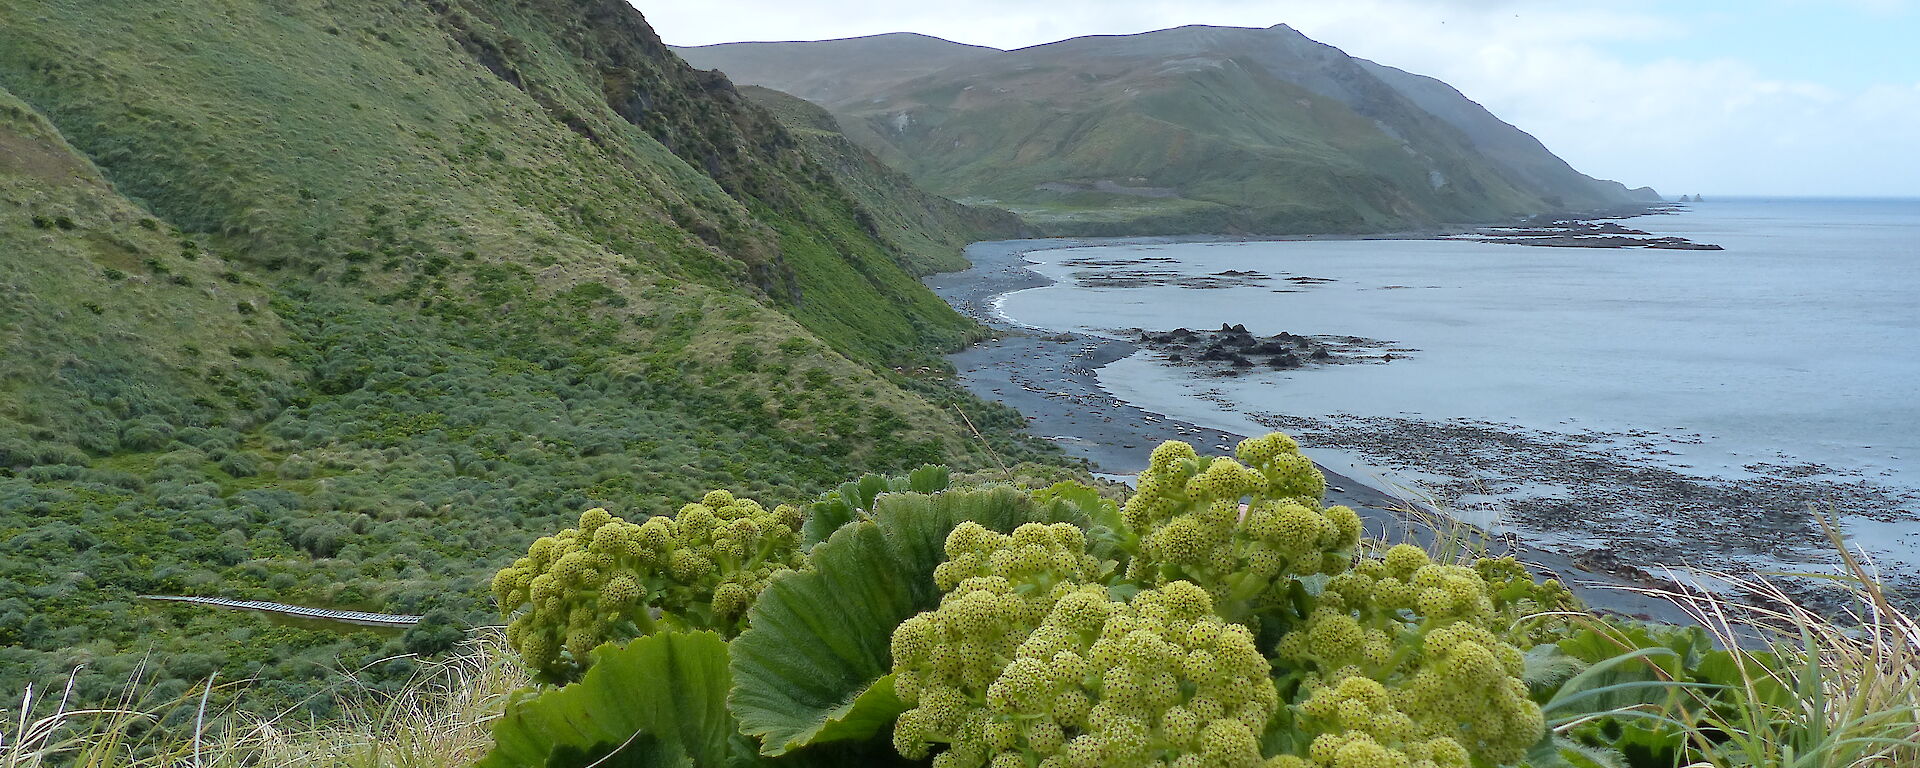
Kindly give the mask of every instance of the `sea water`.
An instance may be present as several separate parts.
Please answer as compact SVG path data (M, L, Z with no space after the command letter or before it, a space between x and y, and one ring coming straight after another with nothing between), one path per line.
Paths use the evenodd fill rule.
M1146 351L1102 369L1100 382L1118 397L1155 411L1242 432L1254 431L1249 414L1272 413L1318 418L1343 415L1485 422L1550 433L1638 433L1669 444L1651 458L1702 476L1737 478L1757 466L1806 463L1898 489L1920 487L1920 201L1725 199L1692 205L1680 213L1631 218L1624 225L1723 246L1724 251L1558 248L1443 240L1323 240L1106 246L1030 252L1026 258L1057 284L1004 295L997 309L1017 324L1122 337L1127 329L1215 328L1240 323L1256 334L1355 335L1415 350L1393 361L1206 377ZM1251 271L1263 277L1227 287L1197 287L1196 279L1230 270ZM1152 277L1129 284L1097 279L1119 270Z

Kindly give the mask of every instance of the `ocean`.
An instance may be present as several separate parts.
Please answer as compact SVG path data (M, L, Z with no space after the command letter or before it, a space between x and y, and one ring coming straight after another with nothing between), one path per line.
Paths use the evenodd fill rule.
M1241 433L1277 426L1298 432L1316 459L1399 488L1443 488L1442 499L1463 510L1493 510L1479 522L1577 546L1622 546L1619 535L1687 510L1668 497L1695 479L1729 494L1696 499L1703 513L1717 504L1745 504L1764 530L1722 531L1724 549L1751 561L1780 561L1792 540L1812 538L1780 520L1807 503L1825 504L1894 571L1920 573L1920 525L1913 514L1920 481L1920 221L1920 201L1723 199L1621 222L1629 227L1721 245L1725 251L1553 248L1448 240L1321 240L1111 245L1031 252L1025 258L1056 284L1005 294L995 307L1011 323L1127 339L1133 329L1213 328L1241 323L1254 333L1364 337L1403 351L1394 360L1220 376L1144 351L1101 368L1098 380L1112 395L1148 410ZM1679 550L1716 528L1668 537ZM1431 435L1427 446L1380 435ZM1609 524L1575 525L1581 517L1618 517ZM1765 495L1792 497L1782 504L1754 504ZM1646 466L1664 470L1659 483L1646 478ZM1563 453L1549 472L1540 456Z

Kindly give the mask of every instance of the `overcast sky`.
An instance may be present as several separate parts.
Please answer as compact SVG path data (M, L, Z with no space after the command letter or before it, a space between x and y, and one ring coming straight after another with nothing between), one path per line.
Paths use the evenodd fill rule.
M701 0L697 2L635 1L667 43L689 45L746 40L812 40L909 30L967 43L1014 48L1088 34L1124 34L1195 23L1258 27L1283 23L1356 56L1443 79L1589 174L1657 188L1667 194L1920 195L1920 0L1692 0L1687 2L1530 0L1053 0L950 0L936 3L889 0Z

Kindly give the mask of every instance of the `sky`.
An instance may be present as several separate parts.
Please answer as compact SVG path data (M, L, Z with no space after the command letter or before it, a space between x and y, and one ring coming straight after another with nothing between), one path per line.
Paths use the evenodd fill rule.
M666 42L685 46L745 40L813 40L907 31L975 44L1011 49L1089 34L1128 34L1188 24L1261 27L1282 23L1355 56L1442 79L1539 140L1583 172L1676 195L1920 196L1920 0L1694 0L1687 2L1552 0L1054 0L950 0L939 4L890 0L708 0L668 3L634 0Z

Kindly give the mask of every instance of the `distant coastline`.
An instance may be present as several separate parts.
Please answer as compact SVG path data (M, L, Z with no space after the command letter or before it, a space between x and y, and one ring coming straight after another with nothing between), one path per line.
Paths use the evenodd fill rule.
M1635 443L1635 432L1566 434L1515 425L1380 415L1321 419L1230 401L1157 406L1131 383L1146 375L1156 392L1184 374L1194 381L1284 365L1269 359L1273 352L1248 345L1244 362L1229 355L1195 361L1194 351L1229 335L1201 328L1178 348L1166 345L1169 327L1084 334L1060 332L1076 326L1031 327L1001 311L1008 296L1055 283L1030 266L1029 254L1080 247L1303 241L1441 241L1461 239L1475 230L1338 236L1061 239L976 243L967 250L973 269L929 277L926 283L955 307L999 331L996 338L951 356L965 387L1028 415L1032 431L1104 471L1125 475L1138 470L1146 450L1163 439L1186 439L1204 452L1226 453L1241 436L1277 429L1299 436L1318 460L1331 464L1332 500L1357 508L1407 506L1391 490L1395 477L1427 478L1413 481L1469 523L1504 522L1493 530L1550 570L1605 583L1651 585L1674 579L1659 562L1737 568L1752 552L1771 568L1818 569L1823 549L1807 545L1819 537L1804 513L1809 503L1841 511L1871 532L1906 513L1898 487L1851 481L1843 465L1753 463L1756 474L1739 480L1688 474L1641 452L1597 450L1593 439ZM1278 293L1298 292L1279 278L1254 272L1181 273L1163 256L1108 252L1077 267L1087 279L1121 288L1165 282L1187 288L1228 287L1185 282L1273 281ZM1502 501L1477 484L1483 476L1510 486L1569 488L1567 499ZM1622 505L1673 523L1667 534L1644 540L1632 531L1640 515L1586 517L1581 509L1608 509ZM1614 595L1587 596L1598 605L1635 614ZM1592 227L1602 220L1541 217L1549 221ZM1680 230L1715 237L1726 230L1682 226ZM1723 519L1690 510L1739 510ZM1181 397L1211 401L1203 386ZM1565 554L1520 546L1524 538ZM1242 345L1271 344L1270 337L1241 339ZM1373 514L1375 524L1388 524L1392 514ZM1649 206L1643 214L1673 210L1674 206ZM1888 576L1911 582L1901 566ZM1078 263L1065 256L1036 260Z
M1183 440L1204 454L1227 455L1238 441L1263 429L1222 430L1155 412L1116 398L1098 383L1098 369L1141 352L1141 347L1129 341L1025 326L999 312L997 299L1014 292L1051 285L1054 281L1031 269L1025 256L1036 252L1109 245L1322 240L1435 240L1469 229L1367 235L1314 235L1271 237L1191 236L1016 240L973 243L967 250L969 269L929 276L923 281L958 310L995 330L994 337L949 356L959 373L960 383L978 396L1012 406L1028 417L1031 433L1057 443L1069 455L1087 460L1098 471L1124 477L1139 472L1149 451L1163 440ZM1669 623L1686 623L1691 619L1667 602L1629 591L1636 587L1658 587L1667 582L1649 573L1620 563L1593 563L1585 566L1568 557L1509 539L1504 542L1512 554L1564 579L1594 608ZM1338 470L1321 465L1329 483L1328 501L1359 510L1373 535L1396 539L1410 535L1400 509L1420 505L1378 482L1356 479L1369 473Z

